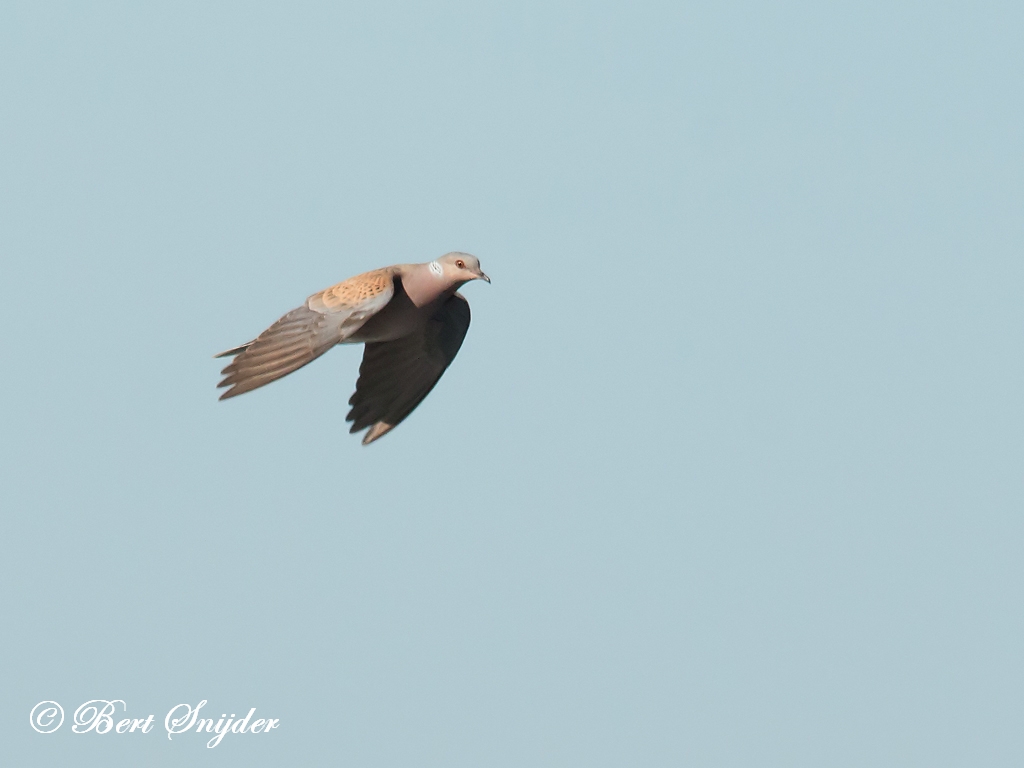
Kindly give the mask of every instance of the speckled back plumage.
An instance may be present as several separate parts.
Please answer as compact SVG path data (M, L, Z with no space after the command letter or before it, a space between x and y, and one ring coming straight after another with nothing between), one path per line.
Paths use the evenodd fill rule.
M387 267L357 275L334 285L309 297L307 306L317 311L336 311L343 308L354 308L365 302L386 294L393 289L393 277L398 267Z

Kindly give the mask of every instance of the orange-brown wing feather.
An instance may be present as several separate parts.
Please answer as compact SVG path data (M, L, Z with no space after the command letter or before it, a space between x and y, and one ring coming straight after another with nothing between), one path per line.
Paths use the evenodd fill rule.
M394 291L393 278L396 268L388 267L361 274L348 279L315 294L307 299L307 307L322 312L334 312L352 309L368 304L373 305L386 295L389 300Z
M235 356L233 361L222 370L224 377L217 387L230 387L219 399L227 399L263 386L308 364L353 333L389 302L394 293L394 268L385 268L356 276L309 297L305 305L289 312L252 341L221 353L216 357Z

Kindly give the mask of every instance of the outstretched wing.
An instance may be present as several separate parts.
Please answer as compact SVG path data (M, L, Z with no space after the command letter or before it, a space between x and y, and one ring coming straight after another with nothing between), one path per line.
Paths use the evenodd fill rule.
M455 357L466 335L470 322L470 308L465 298L456 293L443 304L428 322L422 332L391 341L366 344L355 391L349 402L352 407L345 420L354 422L349 432L354 433L370 427L362 442L366 445L386 434L408 416L430 392Z
M394 294L393 269L387 268L359 275L311 296L304 305L284 315L254 340L216 355L220 357L234 356L234 360L222 370L223 378L217 388L230 387L219 399L230 398L263 386L306 365L352 334L390 301Z

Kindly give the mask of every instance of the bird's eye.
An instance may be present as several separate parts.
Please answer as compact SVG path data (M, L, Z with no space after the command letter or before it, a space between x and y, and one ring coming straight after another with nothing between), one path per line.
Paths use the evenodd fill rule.
M456 263L457 268L461 269L465 268L465 264L463 260L457 260Z

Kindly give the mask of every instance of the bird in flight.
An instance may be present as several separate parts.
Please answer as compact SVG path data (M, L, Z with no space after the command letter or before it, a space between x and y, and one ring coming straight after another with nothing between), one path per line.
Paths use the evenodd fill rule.
M346 420L352 422L350 433L368 430L362 440L363 446L373 442L401 423L430 392L459 351L471 321L468 301L456 291L466 283L477 279L491 283L475 256L454 251L430 263L394 265L358 275L310 296L303 305L287 313L253 340L214 356L234 358L223 370L218 388L228 388L219 399L226 399L257 389L310 363L337 344L365 344L358 380Z

